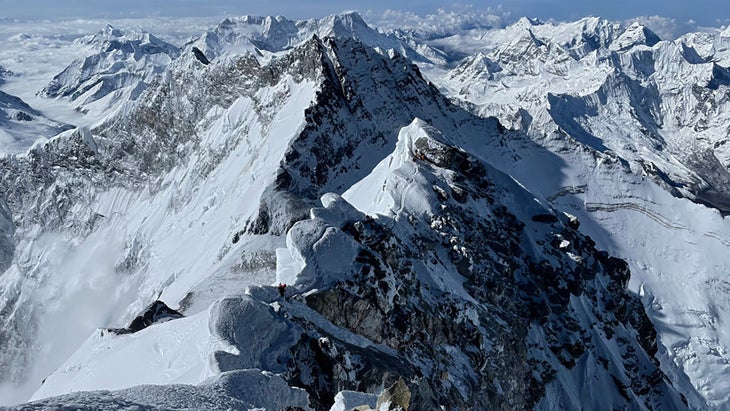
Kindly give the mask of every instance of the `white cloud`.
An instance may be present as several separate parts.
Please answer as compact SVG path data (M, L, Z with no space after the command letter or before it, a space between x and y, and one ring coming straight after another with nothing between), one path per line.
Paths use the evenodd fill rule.
M478 9L471 5L453 5L447 9L440 8L434 13L422 15L412 12L387 9L382 14L371 11L366 12L365 16L372 24L387 30L402 29L408 29L413 30L421 36L426 37L447 35L456 31L461 31L466 29L496 27L503 27L510 22L510 13L506 11L500 6L495 8L489 7L482 9Z
M461 4L439 9L434 13L428 14L421 14L413 12L388 9L381 13L370 10L364 13L364 17L372 24L386 30L404 29L413 30L418 35L426 39L445 36L473 28L501 28L514 22L518 16L512 16L512 13L502 6L482 8ZM664 40L673 40L686 33L699 31L706 32L716 32L730 23L730 19L717 19L717 27L709 27L701 26L694 18L684 21L657 15L636 16L620 22L627 26L636 21L642 23ZM555 22L563 20L558 18Z

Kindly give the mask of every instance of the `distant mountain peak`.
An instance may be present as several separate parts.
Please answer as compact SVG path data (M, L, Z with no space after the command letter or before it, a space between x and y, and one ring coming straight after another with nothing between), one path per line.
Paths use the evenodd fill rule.
M638 45L645 45L651 47L661 41L660 37L640 22L633 22L632 24L625 28L624 32L611 44L610 48L614 50L625 50Z
M107 25L95 34L83 38L78 41L90 49L88 56L76 60L53 78L38 94L48 98L66 97L76 105L77 110L86 112L93 111L98 115L113 107L117 107L126 101L136 99L149 83L153 81L179 53L179 48L144 31L117 28Z

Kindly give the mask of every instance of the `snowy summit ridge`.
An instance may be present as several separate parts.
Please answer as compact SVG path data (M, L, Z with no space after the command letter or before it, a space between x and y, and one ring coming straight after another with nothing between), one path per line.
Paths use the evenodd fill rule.
M294 22L283 17L230 17L178 49L150 34L108 27L75 43L89 52L53 78L40 96L64 99L94 120L91 127L37 132L45 137L28 150L0 158L0 376L18 393L7 402L33 400L22 409L143 407L229 409L494 409L724 409L730 406L730 388L723 378L730 337L720 325L730 313L723 275L730 267L725 255L730 236L726 213L729 155L726 148L727 41L722 33L663 41L641 24L623 26L596 17L562 24L523 19L504 28L476 24L423 36L418 30L383 31L369 26L357 13ZM8 96L8 118L22 105ZM0 134L14 129L0 114Z

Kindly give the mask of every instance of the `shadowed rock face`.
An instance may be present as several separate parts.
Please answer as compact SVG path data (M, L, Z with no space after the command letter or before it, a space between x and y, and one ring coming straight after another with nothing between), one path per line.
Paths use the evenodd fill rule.
M730 214L730 171L724 167L711 150L701 151L687 156L687 163L707 182L707 186L702 188L698 187L693 187L697 201L717 209L724 215Z
M140 315L133 320L127 328L131 332L137 332L153 324L183 317L183 315L177 311L170 308L163 302L158 300L154 302Z
M616 397L657 410L673 396L679 409L683 404L663 375L656 360L656 334L639 300L625 290L629 275L627 264L595 249L593 242L576 231L569 217L561 219L546 210L536 219L521 220L500 203L506 198L504 183L495 171L469 155L442 142L417 140L415 146L428 153L419 159L418 169L436 186L460 185L460 199L450 194L440 201L439 211L425 221L401 218L400 223L368 218L346 223L341 228L363 247L352 266L341 267L350 277L330 288L306 295L305 303L336 326L373 342L373 347L357 347L340 336L314 326L294 345L287 375L291 384L307 389L317 408L327 410L338 390L374 392L375 387L392 385L399 377L406 380L414 409L432 409L444 403L456 408L500 409L537 407L559 375L582 369L586 357L608 359L601 339L624 347L615 365L622 369L621 376L611 376L607 362L592 372L600 379L608 379ZM462 279L465 293L438 290L424 272L423 264ZM528 251L521 247L534 230L546 230L546 238L554 238L540 246L541 251ZM304 318L289 317L306 331L314 325ZM477 213L477 204L484 204L489 211ZM510 383L507 390L495 384Z
M7 205L2 197L0 197L0 276L10 265L14 255L15 243L13 237L15 229L15 225L12 219L12 215Z
M211 63L210 62L203 52L199 49L196 47L192 47L192 52L196 59L200 62L205 65L209 65Z

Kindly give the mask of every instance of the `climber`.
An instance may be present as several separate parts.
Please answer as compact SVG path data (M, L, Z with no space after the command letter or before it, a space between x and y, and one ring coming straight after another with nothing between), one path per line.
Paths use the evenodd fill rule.
M413 160L416 161L416 160L425 161L426 159L425 154L423 153L419 150L415 150L413 157Z
M282 283L280 283L277 288L278 288L279 293L281 297L283 297L285 296L286 288L286 284Z

